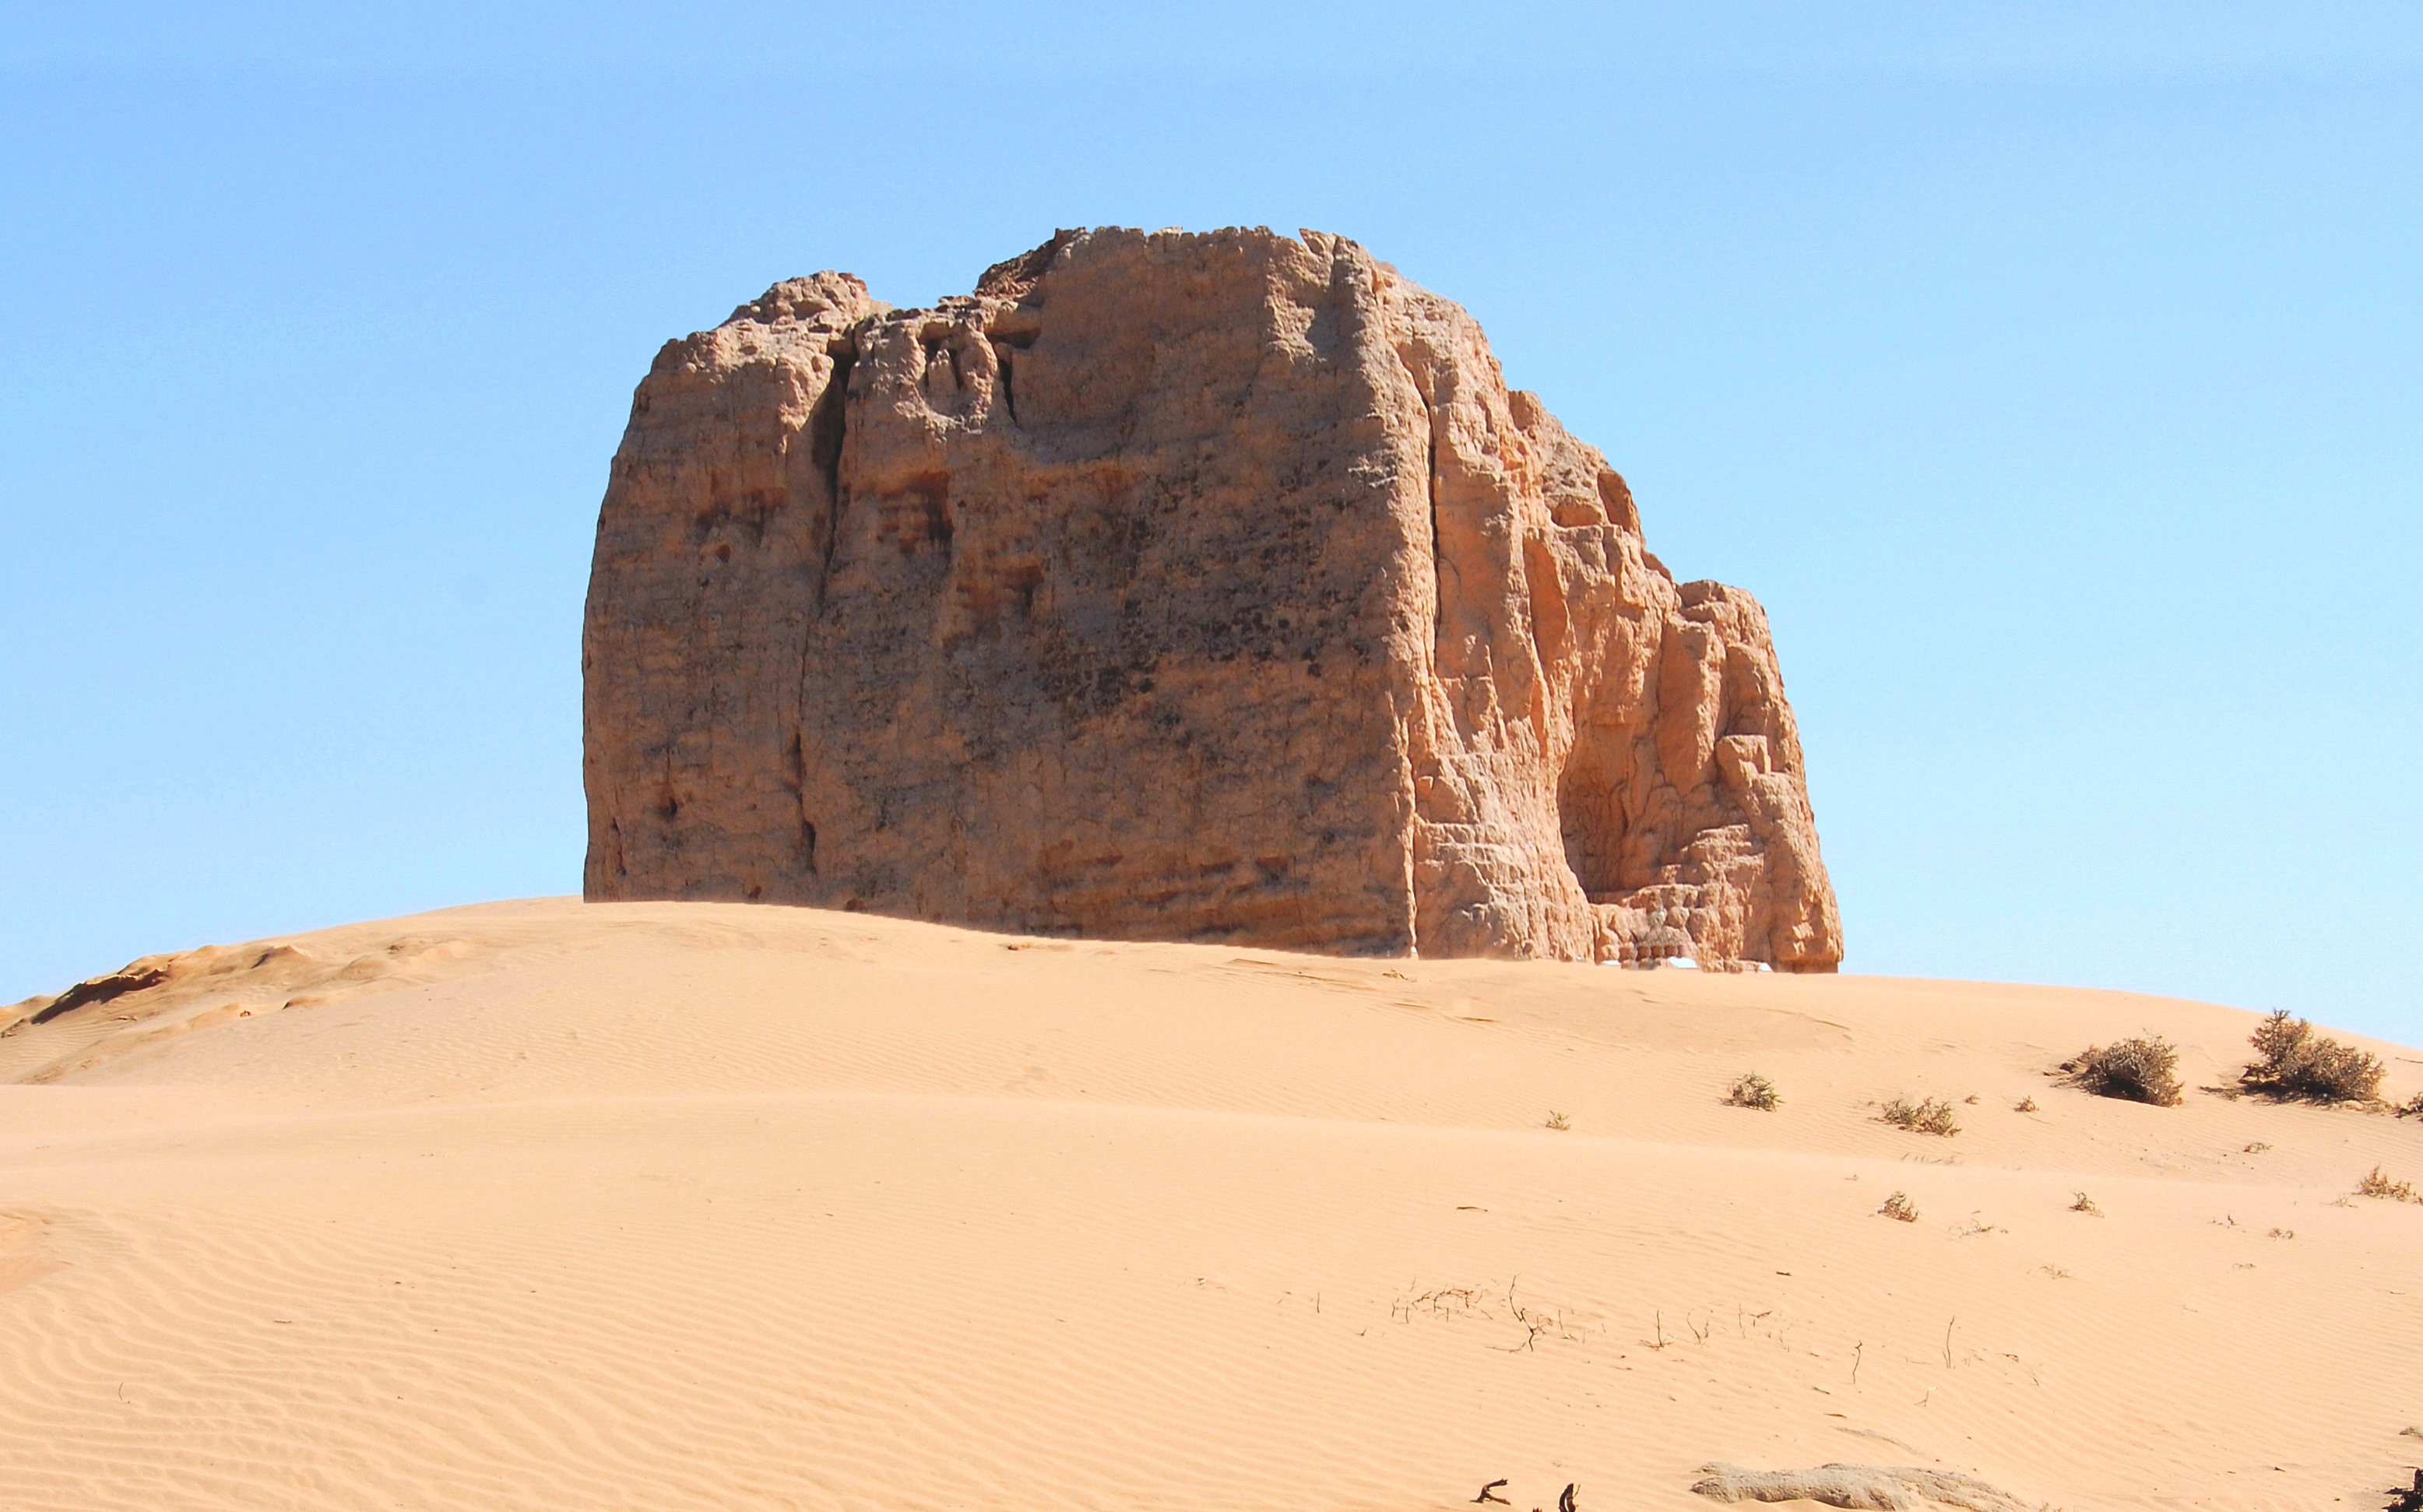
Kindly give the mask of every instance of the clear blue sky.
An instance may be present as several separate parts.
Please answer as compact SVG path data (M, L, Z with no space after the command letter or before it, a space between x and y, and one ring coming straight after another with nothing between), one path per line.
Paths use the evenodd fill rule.
M1311 227L1348 234L1480 317L1507 370L1628 474L1654 547L1680 574L1745 585L1770 607L1856 970L2115 986L2273 1007L2423 1044L2423 790L2408 768L2423 734L2423 6L1702 4L1516 10L1420 5L718 6L63 7L0 3L0 1001L59 986L142 953L483 899L578 890L581 852L578 636L594 513L632 388L663 339L712 324L777 278L839 266L894 303L928 302L1066 225Z

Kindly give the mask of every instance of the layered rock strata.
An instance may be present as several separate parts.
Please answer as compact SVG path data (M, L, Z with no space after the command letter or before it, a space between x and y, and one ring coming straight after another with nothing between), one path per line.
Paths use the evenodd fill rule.
M1325 952L1643 960L1687 953L1705 965L1831 970L1842 941L1766 615L1749 594L1714 583L1677 584L1645 547L1629 488L1528 393L1510 390L1472 318L1338 236L1067 231L930 309L894 310L836 272L779 284L716 329L667 344L638 390L601 512L583 639L590 899L761 899L1043 933L1247 943Z

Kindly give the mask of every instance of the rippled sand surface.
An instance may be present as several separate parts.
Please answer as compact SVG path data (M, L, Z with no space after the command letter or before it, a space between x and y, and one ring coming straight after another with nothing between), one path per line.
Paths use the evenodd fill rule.
M2124 994L1940 982L1644 972L1543 964L1338 960L1222 947L1049 942L817 910L539 900L448 911L170 958L157 980L0 1036L0 1506L12 1509L1454 1508L1492 1481L1514 1507L1690 1508L1704 1463L1782 1471L1840 1461L1956 1472L2033 1508L2378 1507L2422 1455L2423 1205L2349 1196L2371 1169L2423 1183L2423 1120L2226 1098L2255 1015ZM2175 1110L2095 1099L2045 1075L2087 1044L2154 1031L2178 1043L2189 1098ZM1951 1103L1956 1137L1905 1133L1877 1116L1897 1095ZM2423 1089L2417 1052L2372 1042L2399 1102ZM1726 1089L1754 1070L1782 1094L1772 1113L1725 1105ZM1898 1191L1917 1221L1878 1215Z

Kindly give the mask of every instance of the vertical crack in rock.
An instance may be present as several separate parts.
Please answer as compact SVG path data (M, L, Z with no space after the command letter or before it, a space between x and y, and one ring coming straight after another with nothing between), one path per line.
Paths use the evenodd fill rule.
M847 410L849 381L856 355L854 343L846 339L832 344L832 368L811 417L811 457L821 477L825 491L821 564L816 582L816 600L820 608L827 593L847 496L841 482L841 465L847 427Z
M1439 480L1437 454L1437 421L1426 395L1422 401L1426 433L1426 488L1431 537L1433 593L1433 628L1434 638L1438 628L1437 605L1439 601L1441 570L1438 504Z
M812 878L817 872L816 827L809 816L805 793L804 733L795 730L785 750L784 764L785 780L797 811L798 827L796 852L800 871ZM801 687L805 688L805 672L803 667Z
M817 650L813 627L823 622L847 496L842 479L842 463L847 436L847 398L857 351L855 340L845 336L828 348L833 363L811 417L811 461L822 484L822 538L813 602L802 638L796 684L804 724L813 683L811 662ZM806 784L803 728L794 728L787 752L788 776L797 819L795 852L799 873L811 881L818 875L817 830L812 817Z
M1765 611L1738 589L1674 582L1643 548L1632 496L1600 452L1568 434L1534 396L1509 392L1476 323L1341 237L1076 230L989 270L975 295L894 313L840 273L780 283L720 327L668 344L640 388L602 508L584 630L584 773L591 811L590 898L757 898L1053 934L1217 941L1329 952L1653 960L1687 951L1705 966L1832 970L1843 939ZM1413 552L1427 510L1429 584Z
M1439 518L1438 419L1433 408L1429 388L1402 348L1391 342L1397 361L1421 407L1424 443L1426 504L1430 536L1433 596L1431 620L1432 637L1434 643L1439 627L1439 607L1443 592Z
M1012 425L1018 424L1013 370L1013 356L1015 349L1006 342L995 342L993 347L998 366L1000 388L1004 410Z

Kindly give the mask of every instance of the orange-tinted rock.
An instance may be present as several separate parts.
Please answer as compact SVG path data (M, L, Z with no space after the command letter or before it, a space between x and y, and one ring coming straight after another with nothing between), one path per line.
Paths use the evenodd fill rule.
M1614 959L1690 952L1705 964L1831 969L1842 943L1765 614L1748 594L1709 582L1677 586L1647 551L1624 481L1528 394L1509 391L1475 322L1339 237L1101 230L1063 233L933 309L889 310L845 274L784 282L715 330L668 344L640 387L602 510L584 638L590 898L751 899L836 906L1036 932L1242 942L1334 952Z

